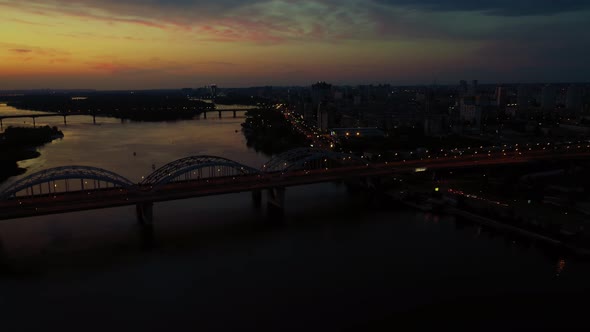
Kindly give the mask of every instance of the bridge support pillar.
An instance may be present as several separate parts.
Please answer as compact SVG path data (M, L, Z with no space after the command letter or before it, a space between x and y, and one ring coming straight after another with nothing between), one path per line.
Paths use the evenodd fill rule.
M63 116L64 120L64 125L67 125L66 115Z
M237 111L234 110L233 113L233 118L237 118Z
M3 242L1 236L0 239L0 267L1 267L7 264L7 260L6 253L5 251Z
M1 117L0 120L0 130L3 130L3 123Z
M144 203L138 203L136 206L137 215L139 226L140 245L142 250L150 250L154 248L156 244L154 233L153 218L153 202L146 202Z
M36 121L34 116L33 118L33 123L34 129L36 126Z
M378 177L370 177L366 178L366 185L368 189L376 190L380 190L378 189L382 188L382 178Z
M433 181L435 181L439 179L439 175L436 170L432 170L431 173L431 177ZM486 172L488 171L486 170L485 170Z
M153 203L151 202L147 202L143 203L138 203L136 206L136 210L138 222L142 225L152 225L153 223Z
M136 213L138 221L138 233L140 242L140 246L142 250L150 250L154 248L156 244L154 233L153 218L153 202L144 202L136 204Z
M262 191L258 190L254 190L256 191L252 191L252 195L253 203L254 207L258 209L259 208L262 206Z
M351 178L347 178L344 182L348 192L351 194L357 194L361 192L365 187L365 185L364 178L358 177L352 177Z
M218 110L219 118L222 118L222 114L221 109L219 112Z
M207 119L207 113L206 109L203 113L204 117L204 119Z
M284 214L285 192L285 187L276 187L268 190L268 199L267 206L269 214L275 216L281 216Z
M96 125L96 116L97 115L93 114L93 124Z

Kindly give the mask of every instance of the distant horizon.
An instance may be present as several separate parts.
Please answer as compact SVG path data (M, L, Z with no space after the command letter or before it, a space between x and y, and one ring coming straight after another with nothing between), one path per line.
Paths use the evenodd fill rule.
M385 85L389 85L393 87L419 87L442 86L450 87L459 85L459 81L453 83L447 82L409 84L399 84L383 82L372 83L342 84L333 83L329 81L316 81L303 85L274 85L266 84L247 86L223 86L217 85L219 89L246 89L272 87L275 88L303 88L310 87L314 84L320 82L325 82L333 86L340 87L374 86ZM185 89L196 89L205 88L211 85L195 86L173 87L147 88L132 89L134 88L116 89L84 88L28 88L0 89L0 92L40 92L44 91L67 92L106 92L129 91L173 91ZM478 85L482 86L522 85L590 85L590 81L570 81L538 82L483 82L478 79ZM472 84L473 80L466 80L468 84Z

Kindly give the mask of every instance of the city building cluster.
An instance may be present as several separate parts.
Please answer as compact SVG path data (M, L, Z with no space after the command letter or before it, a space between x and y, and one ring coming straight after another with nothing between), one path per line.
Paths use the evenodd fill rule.
M324 82L318 82L308 87L286 89L286 99L305 121L315 126L323 133L347 133L340 128L374 128L387 135L399 135L409 131L418 132L427 137L444 137L450 135L474 136L491 140L510 141L521 138L538 137L568 137L590 133L590 84L526 84L482 85L476 80L469 82L462 80L455 86L396 87L386 84L379 85L337 86ZM281 90L275 87L274 92Z

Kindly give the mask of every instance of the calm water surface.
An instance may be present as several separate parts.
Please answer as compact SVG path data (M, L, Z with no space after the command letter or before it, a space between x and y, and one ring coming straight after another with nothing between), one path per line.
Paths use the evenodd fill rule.
M191 329L247 330L269 328L276 330L351 329L385 326L402 330L451 324L471 330L487 330L585 326L582 312L588 297L589 263L534 244L474 226L453 218L415 212L360 194L349 194L344 186L325 184L287 189L285 219L275 224L265 211L253 208L249 193L158 203L154 206L156 248L145 250L143 233L136 223L134 206L1 222L2 273L0 277L0 308L5 326L17 326L21 331L56 326L75 330L79 319L84 321L83 330L123 329L166 330L187 326ZM59 118L37 119L37 125L58 125L66 137L40 148L41 157L19 163L31 172L66 165L88 165L112 170L136 182L156 168L182 157L205 154L223 156L257 168L269 158L248 148L239 127L244 118L224 117L160 123L123 123L117 119L100 118L95 126L90 117L71 117L66 127ZM0 114L27 114L0 104ZM23 125L26 118L11 123Z

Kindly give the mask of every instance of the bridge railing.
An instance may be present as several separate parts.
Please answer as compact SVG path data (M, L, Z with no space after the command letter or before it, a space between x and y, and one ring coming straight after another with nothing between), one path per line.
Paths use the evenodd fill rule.
M326 150L310 148L298 148L275 156L262 166L262 171L267 173L270 172L282 172L309 169L336 167L343 165L358 164L367 164L367 159L350 154L337 152Z
M186 157L169 163L150 174L137 184L122 176L104 169L86 166L67 166L48 169L33 174L0 188L0 198L7 198L23 194L27 196L44 195L65 192L99 190L107 188L124 188L130 190L135 188L150 189L170 183L183 182L216 178L236 178L252 175L263 175L279 172L295 172L303 170L330 168L344 165L368 163L364 159L352 155L317 149L302 148L285 152L274 157L259 169L254 168L226 158L216 156L204 155Z
M142 181L140 185L153 186L158 186L173 182L195 180L218 177L231 177L245 175L256 174L260 173L258 170L226 158L206 155L201 155L183 158L172 162L160 168L151 174Z
M90 190L98 190L102 188L129 188L134 186L133 182L122 176L110 171L100 168L85 166L64 166L45 170L35 173L9 184L5 185L0 191L0 198L6 199L11 197L15 197L23 193L27 196L45 195L66 192Z

